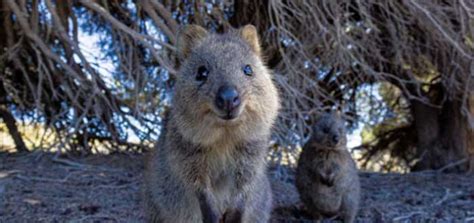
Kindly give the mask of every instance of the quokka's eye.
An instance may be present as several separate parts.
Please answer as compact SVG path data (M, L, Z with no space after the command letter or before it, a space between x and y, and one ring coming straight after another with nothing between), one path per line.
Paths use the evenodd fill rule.
M251 66L248 64L244 66L243 70L244 74L248 76L252 76L253 75L253 71Z
M200 82L207 80L209 73L208 69L204 66L200 66L197 71L196 78L197 81L202 81Z

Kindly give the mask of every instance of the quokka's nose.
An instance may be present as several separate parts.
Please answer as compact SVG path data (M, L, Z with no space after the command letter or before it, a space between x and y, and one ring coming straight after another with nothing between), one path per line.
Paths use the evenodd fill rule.
M239 94L236 88L232 86L226 85L222 86L218 90L215 103L217 107L218 108L224 111L229 112L233 110L239 106L241 102Z
M337 144L338 143L340 138L338 134L334 134L336 135L333 135L332 139L333 143Z

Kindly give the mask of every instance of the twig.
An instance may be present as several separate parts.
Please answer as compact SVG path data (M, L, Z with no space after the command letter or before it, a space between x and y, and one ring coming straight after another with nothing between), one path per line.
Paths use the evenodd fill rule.
M133 182L129 183L121 185L98 185L97 188L101 188L114 189L121 189L125 188L130 187L138 183L139 182Z
M38 177L29 177L21 175L16 175L15 177L22 180L31 181L36 181L51 182L60 183L64 183L69 179L72 174L72 172L65 177L61 179L46 178Z
M166 61L157 53L155 48L145 39L152 39L150 40L157 42L161 45L172 50L176 49L174 47L168 44L150 37L151 36L145 36L131 29L116 19L102 7L98 4L92 1L88 0L80 0L81 4L94 11L108 21L115 27L130 35L130 36L144 44L150 51L157 61L164 67L172 74L175 74L176 72L175 68L167 61Z
M23 171L17 170L10 170L6 171L0 171L0 179L3 178L5 178L13 174L16 174L21 172Z
M464 193L460 191L459 191L455 193L450 193L450 189L447 188L444 196L438 201L434 204L431 206L435 206L440 205L445 202L449 199L451 199L459 197L464 195Z
M417 211L416 212L412 212L407 215L400 216L392 219L393 222L398 221L399 221L410 218L415 215L420 214L420 215L425 214L425 212Z
M434 204L432 205L435 206L439 205L446 201L449 197L450 193L449 190L450 192L449 188L446 188L445 194L442 199L441 199Z
M79 222L85 222L90 219L107 219L112 220L116 222L117 222L119 221L115 218L111 216L105 215L96 215L92 216L87 216L83 217L76 221ZM77 222L75 221L70 221L73 222Z
M69 166L74 167L79 169L96 170L100 171L119 172L123 172L123 171L116 169L100 166L91 165L78 163L70 160L58 158L57 156L52 159L53 163L54 162Z
M90 166L82 164L68 160L59 158L57 157L55 157L51 160L54 162L78 168L82 168L86 169L91 167Z
M450 163L441 168L435 171L439 172L438 173L442 172L447 169L455 167L463 164L467 162L468 160L468 158L464 158L464 159L459 160L455 162Z

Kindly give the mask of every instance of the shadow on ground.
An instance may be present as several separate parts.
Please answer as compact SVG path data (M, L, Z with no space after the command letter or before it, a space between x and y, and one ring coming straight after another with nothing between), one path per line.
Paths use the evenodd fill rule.
M51 154L38 152L25 155L0 153L0 222L144 222L140 200L140 187L142 182L143 162L143 155L99 155L75 159L56 158ZM435 220L439 222L474 222L474 177L455 174L426 173L397 174L361 173L363 199L357 222L423 222ZM270 170L275 203L275 210L272 217L272 222L312 222L303 210L293 183L293 169L281 168L277 171Z

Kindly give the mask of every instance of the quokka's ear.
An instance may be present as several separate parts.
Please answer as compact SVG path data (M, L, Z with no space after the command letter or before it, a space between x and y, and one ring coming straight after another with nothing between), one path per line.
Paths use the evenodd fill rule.
M239 33L241 38L246 41L254 52L255 53L260 56L260 52L261 52L258 34L255 26L249 24L239 29Z
M179 59L183 60L187 58L191 52L193 48L197 46L208 34L208 33L203 27L196 25L186 25L179 31L178 36L177 47L178 55Z

